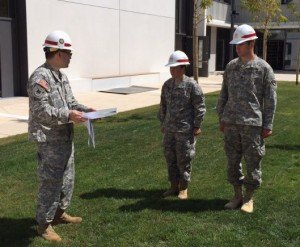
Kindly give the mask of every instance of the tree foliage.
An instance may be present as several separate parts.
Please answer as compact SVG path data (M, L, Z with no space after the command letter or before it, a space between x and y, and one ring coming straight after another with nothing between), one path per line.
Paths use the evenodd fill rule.
M279 24L288 20L282 13L281 5L281 1L277 0L242 0L242 6L248 10L251 14L253 18L253 21L258 23L259 27L263 30L263 59L266 60L267 54L267 43L268 37L270 33L269 30L271 26L275 23Z

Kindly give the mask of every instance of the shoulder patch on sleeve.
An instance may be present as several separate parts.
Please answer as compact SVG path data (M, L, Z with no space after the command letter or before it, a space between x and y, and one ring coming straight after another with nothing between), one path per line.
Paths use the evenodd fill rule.
M33 95L37 98L39 99L43 97L43 94L44 96L46 92L39 87L37 86L36 85L33 89Z
M42 80L39 80L38 84L47 91L49 92L50 88L49 90L49 85L48 84L45 80L41 79Z

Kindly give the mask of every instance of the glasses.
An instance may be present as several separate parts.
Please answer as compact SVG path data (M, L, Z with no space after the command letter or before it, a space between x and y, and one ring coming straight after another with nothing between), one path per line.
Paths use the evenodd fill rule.
M70 56L71 57L72 56L72 52L68 50L59 50L59 51L64 53Z
M238 46L240 47L246 45L250 45L251 43L251 41L247 41L240 44L235 45Z

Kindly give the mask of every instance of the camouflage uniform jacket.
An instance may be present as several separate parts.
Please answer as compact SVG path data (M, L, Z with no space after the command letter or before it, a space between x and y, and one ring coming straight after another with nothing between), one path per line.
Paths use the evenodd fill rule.
M261 126L265 129L272 129L273 122L276 105L276 83L273 71L270 65L262 59L261 59L256 56L254 60L250 61L246 64L243 64L241 59L237 58L229 62L224 73L222 87L217 105L217 109L219 120L225 123L257 126Z
M166 128L167 131L172 132L187 132L191 131L196 127L200 127L202 121L205 113L206 112L204 96L201 87L192 79L184 75L183 79L180 83L176 85L173 78L171 78L165 82L162 88L161 97L160 108L158 113L158 117L160 121L162 126Z
M30 78L27 86L27 90L29 98L29 140L40 142L68 141L73 139L73 123L69 122L69 110L73 109L81 111L87 111L87 107L78 103L74 97L67 77L64 73L56 71L46 63L45 63L34 71Z

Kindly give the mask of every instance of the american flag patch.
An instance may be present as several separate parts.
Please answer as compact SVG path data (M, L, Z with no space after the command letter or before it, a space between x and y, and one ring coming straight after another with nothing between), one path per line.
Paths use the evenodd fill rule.
M46 81L44 80L40 80L38 83L39 85L48 91L49 89L49 87Z

